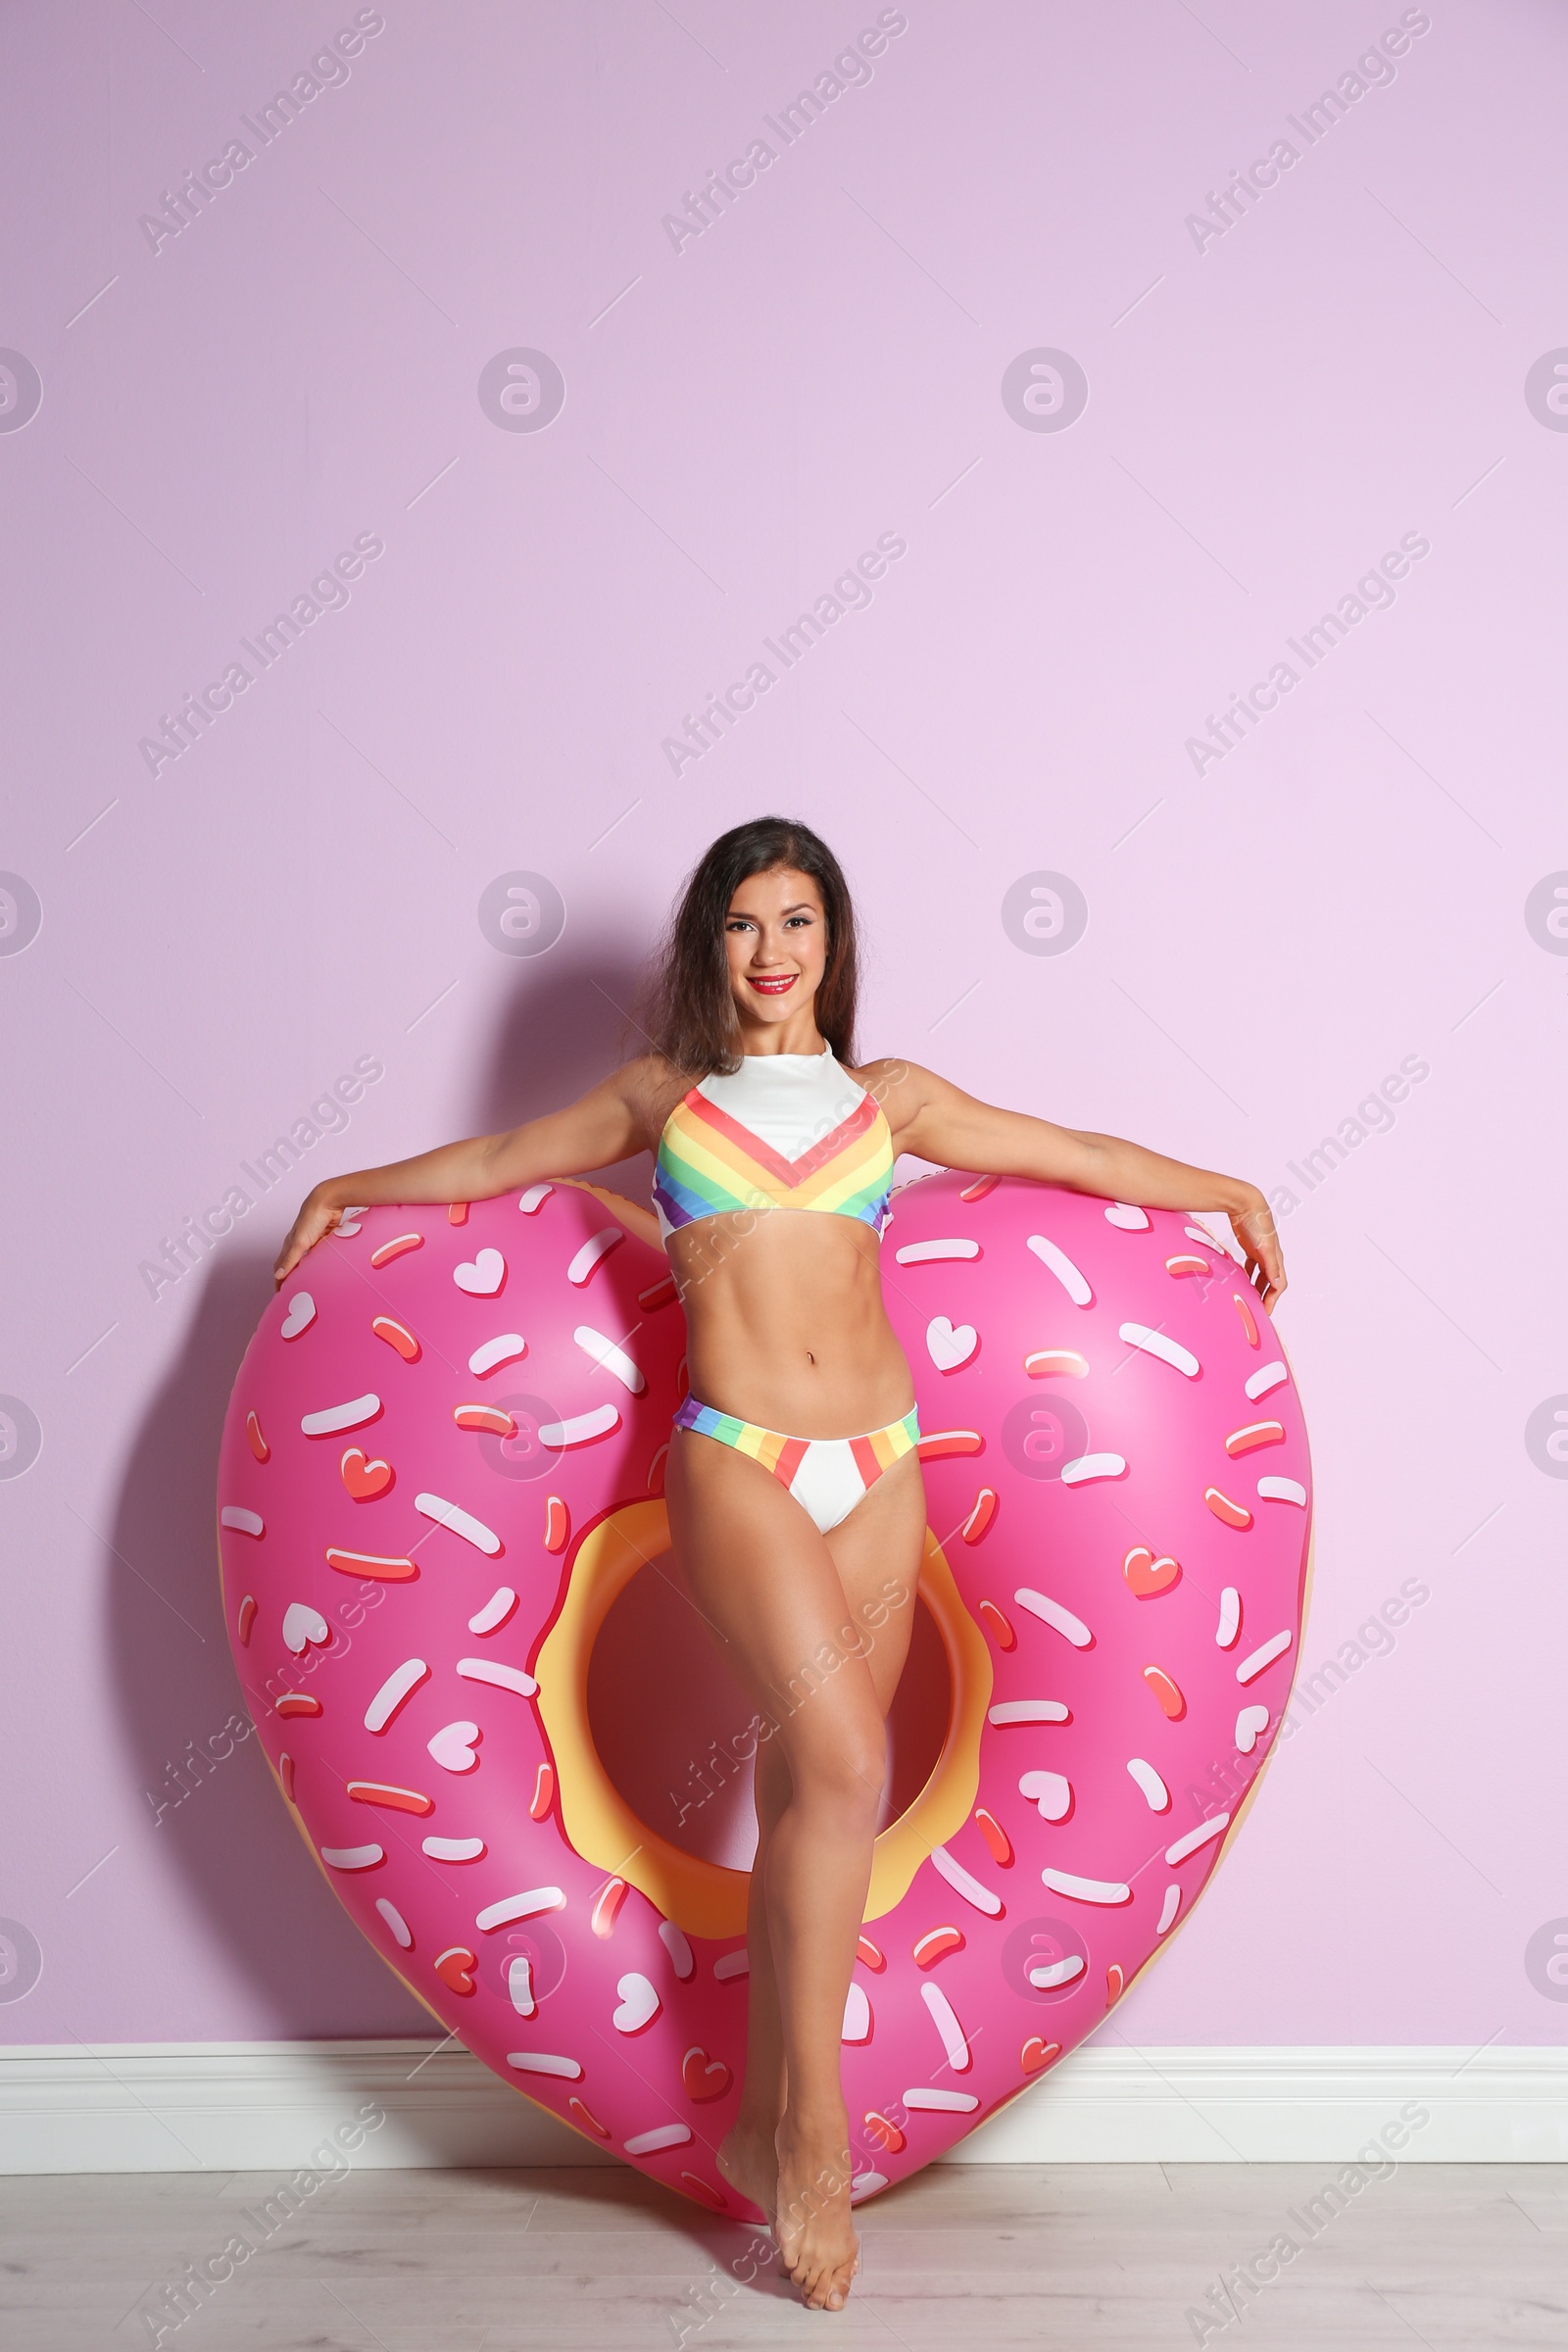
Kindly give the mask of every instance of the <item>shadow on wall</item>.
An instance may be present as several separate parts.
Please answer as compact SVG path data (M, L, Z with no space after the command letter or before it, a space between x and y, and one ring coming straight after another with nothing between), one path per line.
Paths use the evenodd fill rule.
M568 1104L621 1062L650 1049L634 1014L642 964L632 956L579 950L573 958L563 940L515 994L500 1025L474 1106L475 1131L497 1132ZM602 1171L582 1171L608 1187L646 1204L653 1181L650 1156L644 1152Z
M199 1284L179 1355L145 1405L113 1519L110 1628L123 1724L150 1818L231 1954L234 1973L254 1985L264 2037L294 2039L434 2033L433 2018L406 1992L342 1911L292 1825L251 1731L221 1616L217 1537L217 1465L224 1413L244 1350L272 1293L271 1256L309 1181L335 1170L322 1166L279 1198L268 1224L256 1214L180 1286L182 1299ZM643 1042L627 1021L637 967L615 956L556 958L526 976L502 1021L474 1101L469 1133L497 1131L564 1105L598 1081ZM592 1175L645 1201L652 1176L647 1153ZM410 1139L410 1153L450 1138Z

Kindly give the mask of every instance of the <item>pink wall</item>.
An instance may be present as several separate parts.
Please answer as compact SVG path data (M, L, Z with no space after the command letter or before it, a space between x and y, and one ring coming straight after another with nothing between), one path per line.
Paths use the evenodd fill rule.
M218 1608L211 1480L221 1411L304 1184L557 1104L608 1067L628 985L681 873L716 830L775 807L821 825L850 866L874 942L865 1045L930 1063L982 1096L1252 1177L1276 1193L1293 1282L1280 1321L1309 1411L1320 1502L1308 1670L1414 1585L1422 1597L1287 1740L1202 1913L1115 2020L1138 2042L1549 2043L1568 2026L1560 1760L1568 1442L1544 1445L1568 1387L1560 1204L1567 925L1546 922L1567 869L1560 679L1568 409L1561 242L1568 32L1544 4L1120 5L501 5L501 0L10 11L0 39L0 151L12 222L0 381L7 652L0 945L9 1309L0 1361L1 1720L13 1783L0 1918L0 2032L23 2042L377 2034L428 2023L335 1908L251 1746L236 1747L176 1806L171 1763L217 1740L239 1702ZM537 960L502 952L480 913L522 871L559 891L565 930ZM1071 878L1089 920L1065 953L1026 953L1006 895L1044 871ZM879 542L897 559L787 671L765 645ZM261 1192L249 1165L356 1068L369 1081L293 1177ZM788 145L767 120L878 24L892 31L870 69ZM356 24L373 35L266 146L246 120ZM245 645L356 545L371 559L266 669ZM190 1271L150 1291L144 1265L236 1186L254 1204ZM776 679L699 759L664 749L705 702L761 661ZM775 157L699 235L665 227L704 176L764 139ZM175 235L143 225L183 177L242 139L253 154ZM1298 680L1218 758L1188 743L1281 662ZM140 746L236 661L252 675L174 759ZM1298 155L1218 234L1207 196L1284 138ZM508 379L514 351L548 355L565 405L537 432ZM1290 648L1324 612L1362 611L1314 665ZM1290 120L1341 85L1345 113L1311 139ZM1338 1136L1344 1157L1308 1189L1291 1166Z

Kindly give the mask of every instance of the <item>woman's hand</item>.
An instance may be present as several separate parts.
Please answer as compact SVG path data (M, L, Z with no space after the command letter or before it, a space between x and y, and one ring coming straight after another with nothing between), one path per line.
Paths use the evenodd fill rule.
M318 1242L336 1228L345 1213L344 1208L328 1204L318 1188L307 1196L281 1248L273 1267L274 1289L280 1286L292 1269Z
M1274 1219L1261 1191L1251 1188L1244 1205L1227 1211L1247 1263L1248 1270L1266 1311L1272 1316L1275 1302L1288 1286Z

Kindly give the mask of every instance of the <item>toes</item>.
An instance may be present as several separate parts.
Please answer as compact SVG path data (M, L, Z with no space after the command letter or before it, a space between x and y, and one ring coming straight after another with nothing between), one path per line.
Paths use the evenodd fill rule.
M855 2263L846 2271L841 2269L832 2277L825 2299L826 2307L835 2310L843 2308L848 2296L850 2282L858 2265Z

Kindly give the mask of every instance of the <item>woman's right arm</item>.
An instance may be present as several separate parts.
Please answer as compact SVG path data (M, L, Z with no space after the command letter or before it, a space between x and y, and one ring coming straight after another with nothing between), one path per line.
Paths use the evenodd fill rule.
M608 1166L647 1146L645 1107L650 1072L646 1056L613 1072L573 1104L500 1134L468 1138L388 1165L324 1179L307 1197L274 1263L274 1285L280 1284L311 1248L336 1227L348 1205L416 1204L484 1200L548 1177L565 1178Z

